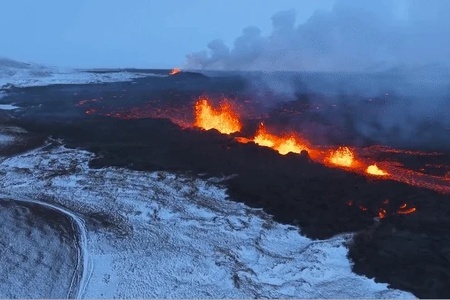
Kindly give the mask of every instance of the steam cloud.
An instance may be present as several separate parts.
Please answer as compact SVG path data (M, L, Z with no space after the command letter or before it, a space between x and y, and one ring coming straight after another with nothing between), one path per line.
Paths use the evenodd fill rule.
M331 11L316 11L305 23L296 25L296 12L292 10L275 13L272 18L273 30L269 36L263 36L258 27L246 27L230 49L222 40L211 41L208 45L209 50L187 55L187 68L207 70L269 71L262 72L243 73L248 83L248 93L266 105L266 110L271 110L283 101L300 101L305 108L301 116L289 121L289 126L309 135L316 141L326 143L339 143L371 141L395 146L450 149L450 54L450 0L379 0L375 1L337 0ZM326 108L317 113L316 104ZM274 72L270 71L297 71L293 72Z
M209 50L187 55L187 68L198 69L286 71L365 71L382 70L393 66L412 65L422 65L440 63L448 65L450 61L450 0L380 0L376 1L338 0L331 11L317 11L304 23L296 26L296 12L292 10L275 13L272 18L273 30L269 36L263 36L258 27L247 27L235 41L231 49L220 40L211 41L208 45Z

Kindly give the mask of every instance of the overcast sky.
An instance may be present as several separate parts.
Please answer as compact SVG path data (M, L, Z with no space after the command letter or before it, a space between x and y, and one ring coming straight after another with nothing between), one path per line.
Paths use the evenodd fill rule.
M0 57L59 66L78 67L141 67L170 68L184 63L186 55L204 48L206 44L214 39L220 38L227 44L232 45L235 38L241 34L242 28L252 25L258 26L264 35L271 32L271 17L276 12L294 8L297 13L297 22L305 22L316 9L330 10L335 0L275 0L271 1L253 0L95 0L2 0L0 12Z

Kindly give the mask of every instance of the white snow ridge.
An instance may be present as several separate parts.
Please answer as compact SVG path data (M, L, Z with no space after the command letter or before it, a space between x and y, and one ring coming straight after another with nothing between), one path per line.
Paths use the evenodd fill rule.
M82 84L108 82L112 82L129 81L135 78L150 76L162 76L157 74L122 71L100 72L89 72L65 68L48 67L42 65L20 62L5 58L0 58L0 88L6 88L12 85L16 87L21 87L44 86L55 84Z
M9 104L0 104L0 110L14 110L19 108L19 107ZM1 94L0 96L1 98Z
M84 298L303 298L415 298L410 293L389 289L386 284L376 283L371 279L352 273L345 243L352 235L341 235L324 241L315 241L302 236L295 227L278 224L260 210L250 208L242 204L227 200L225 189L219 185L205 180L162 172L141 172L118 168L89 169L88 162L94 155L85 151L68 149L61 146L50 146L0 161L0 198L37 200L63 207L81 218L93 214L111 216L112 228L91 225L87 219L81 224L84 236L84 272L78 295Z

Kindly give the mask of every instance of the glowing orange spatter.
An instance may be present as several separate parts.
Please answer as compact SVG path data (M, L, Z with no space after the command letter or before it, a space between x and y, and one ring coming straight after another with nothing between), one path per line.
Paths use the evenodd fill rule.
M347 147L339 147L338 149L332 152L329 158L330 162L335 165L347 167L351 167L354 162L354 155L352 151Z
M258 130L253 140L258 145L272 148L276 150L281 154L284 155L290 152L299 153L303 150L307 150L307 147L301 143L297 137L293 136L280 137L267 132L267 131L263 123L260 123Z
M366 170L366 173L373 175L380 176L384 176L389 175L388 173L378 168L379 167L375 164L368 166Z
M170 75L174 75L180 73L181 73L182 70L178 68L175 68L171 70Z
M402 215L414 213L417 209L414 207L412 207L408 208L406 203L405 203L400 206L400 207L397 211L398 214L402 214Z
M195 126L202 128L206 130L215 129L224 134L228 134L240 131L242 127L242 125L237 114L233 109L231 105L228 101L224 101L220 104L219 108L215 109L209 102L208 98L200 98L195 104Z

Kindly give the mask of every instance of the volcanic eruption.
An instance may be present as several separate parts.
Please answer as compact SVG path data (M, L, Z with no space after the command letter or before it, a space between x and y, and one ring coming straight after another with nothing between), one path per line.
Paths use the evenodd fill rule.
M207 97L201 97L195 104L195 121L194 126L199 127L206 130L215 129L224 134L229 134L241 131L242 125L237 114L233 109L231 104L228 100L224 99L220 104L219 108L214 108Z
M291 152L294 153L299 153L303 150L309 149L295 136L291 134L284 137L277 136L268 132L265 127L264 123L260 122L259 126L255 136L252 140L258 145L272 148L279 152L280 154L284 155Z
M303 150L307 151L309 156L313 161L330 167L339 168L366 176L377 177L381 179L390 179L411 185L434 190L446 194L450 194L449 177L428 174L409 169L394 159L378 161L372 159L381 155L386 156L400 155L407 156L440 156L439 152L428 152L397 149L384 146L374 146L363 148L344 146L316 146L313 141L308 140L300 133L291 130L285 126L277 126L278 135L269 130L261 118L255 133L249 136L241 136L234 138L241 143L247 143L252 142L262 147L270 147L282 155L290 153L300 154ZM177 107L172 105L168 106L161 102L149 102L140 106L129 107L117 110L117 108L109 109L104 105L100 105L102 99L82 100L75 105L84 109L84 113L90 115L98 114L123 119L156 118L168 118L183 128L196 127L206 130L215 129L221 133L226 134L241 132L246 125L248 120L237 109L237 103L224 98L215 105L209 96L203 95L195 101L193 109L193 122L189 115L193 107L183 106ZM250 99L239 103L239 107L252 104Z
M375 164L368 166L366 170L367 173L373 175L380 176L384 176L388 175L388 173L378 168L379 167Z
M344 167L350 167L354 164L354 160L355 161L353 152L347 147L339 147L338 149L332 152L329 158L329 160L332 164Z
M171 70L169 74L170 75L174 75L182 72L183 71L179 68L175 68Z

